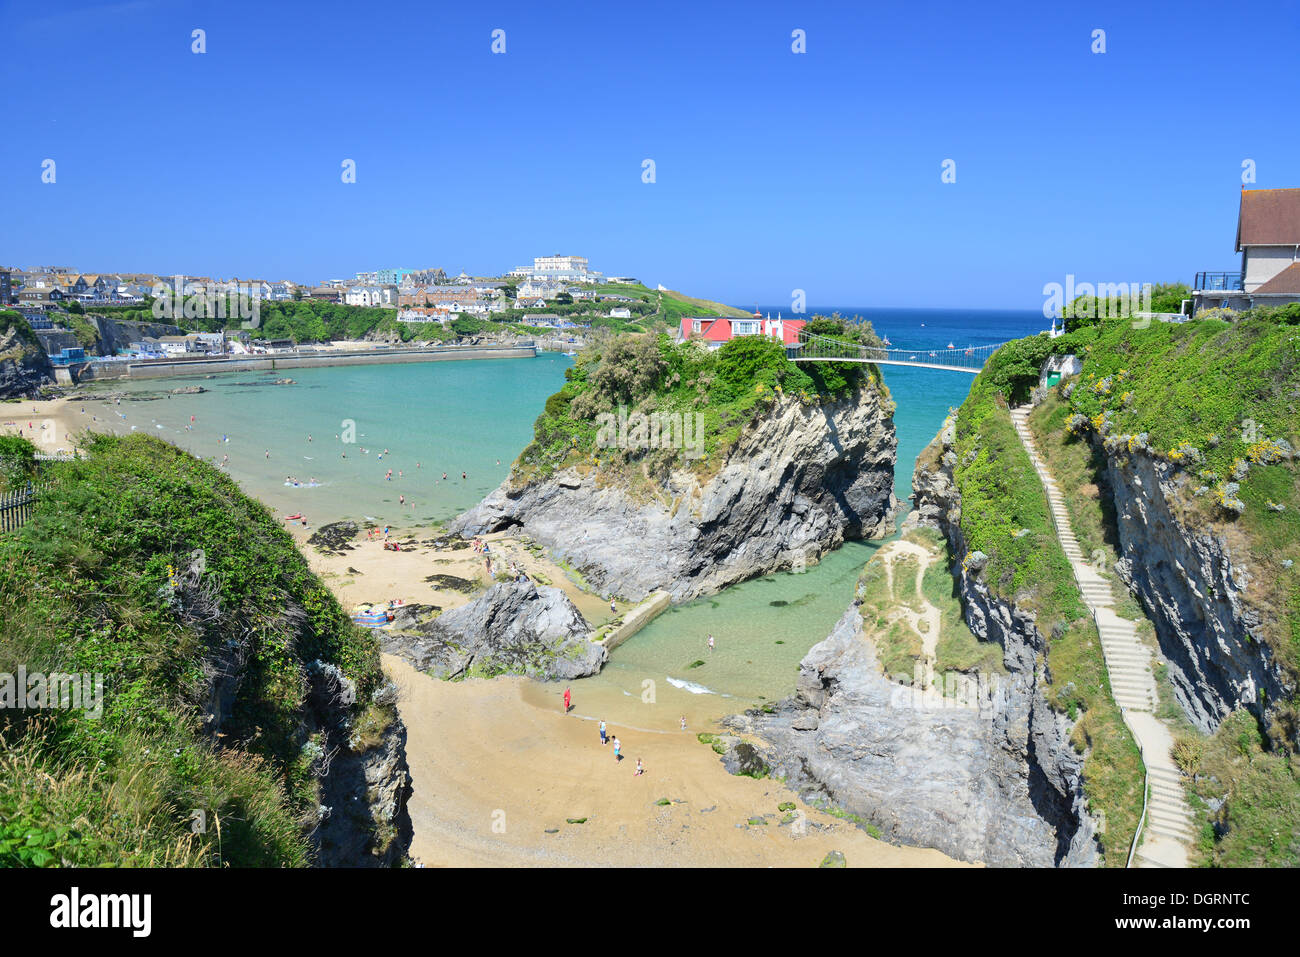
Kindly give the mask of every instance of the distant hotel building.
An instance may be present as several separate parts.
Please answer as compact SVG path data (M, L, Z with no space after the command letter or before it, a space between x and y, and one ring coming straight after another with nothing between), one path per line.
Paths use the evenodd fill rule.
M533 267L519 267L507 273L509 277L544 281L595 283L603 281L603 274L590 269L588 261L584 256L556 256L535 257Z

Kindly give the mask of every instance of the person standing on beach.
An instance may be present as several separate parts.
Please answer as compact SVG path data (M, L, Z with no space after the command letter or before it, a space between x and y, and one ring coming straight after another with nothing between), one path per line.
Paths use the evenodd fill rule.
M683 714L680 719L680 729L685 732L686 729L686 718Z
M709 634L707 637L707 646L710 653L714 651L715 644L713 635Z
M605 732L605 718L600 718L600 743L602 747L609 743L609 738Z
M616 735L612 737L612 742L614 749L614 754L616 762L617 763L621 761L621 743Z
M564 711L567 716L571 706L571 693L570 689L566 687L563 695L564 707Z

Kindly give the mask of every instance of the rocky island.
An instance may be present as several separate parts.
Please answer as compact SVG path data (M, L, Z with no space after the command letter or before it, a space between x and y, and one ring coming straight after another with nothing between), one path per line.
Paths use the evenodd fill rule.
M534 441L519 457L508 480L452 525L464 536L519 528L541 543L596 590L636 601L659 589L681 602L776 569L809 564L847 539L880 537L891 530L896 508L892 485L896 443L892 420L893 404L879 376L863 366L829 364L807 372L787 360L782 346L766 337L741 337L712 353L694 341L675 344L666 337L616 340L582 354L537 421ZM843 324L821 319L840 334L873 337L869 326L850 332Z

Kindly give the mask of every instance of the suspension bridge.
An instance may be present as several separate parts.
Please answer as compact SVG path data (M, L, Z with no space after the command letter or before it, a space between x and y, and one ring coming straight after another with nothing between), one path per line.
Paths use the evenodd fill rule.
M800 329L797 343L787 346L787 356L794 362L853 362L917 367L979 374L991 354L1006 343L990 345L955 347L940 349L898 349L886 346L874 347L813 334Z

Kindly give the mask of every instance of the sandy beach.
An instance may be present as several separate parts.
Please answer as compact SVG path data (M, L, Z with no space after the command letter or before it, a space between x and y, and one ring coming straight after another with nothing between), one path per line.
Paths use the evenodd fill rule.
M104 410L103 403L95 402L93 410L88 408L83 416L77 400L64 397L44 400L25 399L0 403L0 434L21 435L36 443L39 452L46 454L61 454L70 453L77 449L77 436L88 427L96 431L120 431L100 413Z
M519 678L445 682L417 672L401 659L385 654L384 665L401 690L400 711L408 729L407 754L412 776L413 859L425 866L817 866L832 849L844 853L849 866L952 866L960 864L934 849L896 847L874 839L853 824L806 806L781 782L730 776L710 747L697 741L700 722L692 715L689 731L676 731L676 715L647 715L645 704L604 688L586 693L582 682L573 682L574 708L567 716L560 711L562 687ZM392 528L390 536L403 550L384 550L382 536L357 535L351 549L328 554L306 544L320 524L285 524L311 566L346 608L396 601L454 608L467 602L489 584L483 555L426 524ZM0 405L0 430L33 437L43 452L72 452L82 430L130 432L108 404L71 397ZM498 568L519 567L535 580L562 588L595 629L632 607L621 602L612 613L607 601L582 589L542 551L508 535L485 536ZM624 760L616 765L612 746L601 746L596 723L603 717L622 741ZM644 761L645 774L634 775L637 759ZM777 807L791 801L795 813Z
M816 867L832 849L844 853L849 867L914 867L959 865L933 849L901 848L876 840L854 825L807 807L781 782L728 775L715 753L691 732L656 733L631 730L606 714L609 732L620 737L625 760L615 763L612 745L600 745L596 715L585 713L579 688L569 715L562 714L562 686L544 686L515 677L447 683L421 674L400 660L386 655L383 662L403 693L398 707L408 728L407 752L412 778L413 858L423 866L637 866ZM782 802L792 802L803 816L783 825ZM633 773L640 757L646 773ZM762 816L766 824L747 823Z
M401 547L400 551L385 550L381 533L371 538L364 530L351 544L353 549L336 553L324 553L306 543L316 528L285 523L312 567L349 611L364 603L386 603L390 601L438 605L445 611L465 604L489 585L485 555L475 552L469 542L448 539L444 532L435 527L392 528L389 540ZM495 569L521 568L533 581L561 588L595 629L633 606L619 601L613 613L608 602L578 587L564 572L545 555L502 533L481 537L488 544ZM438 575L474 583L472 592L427 580Z

